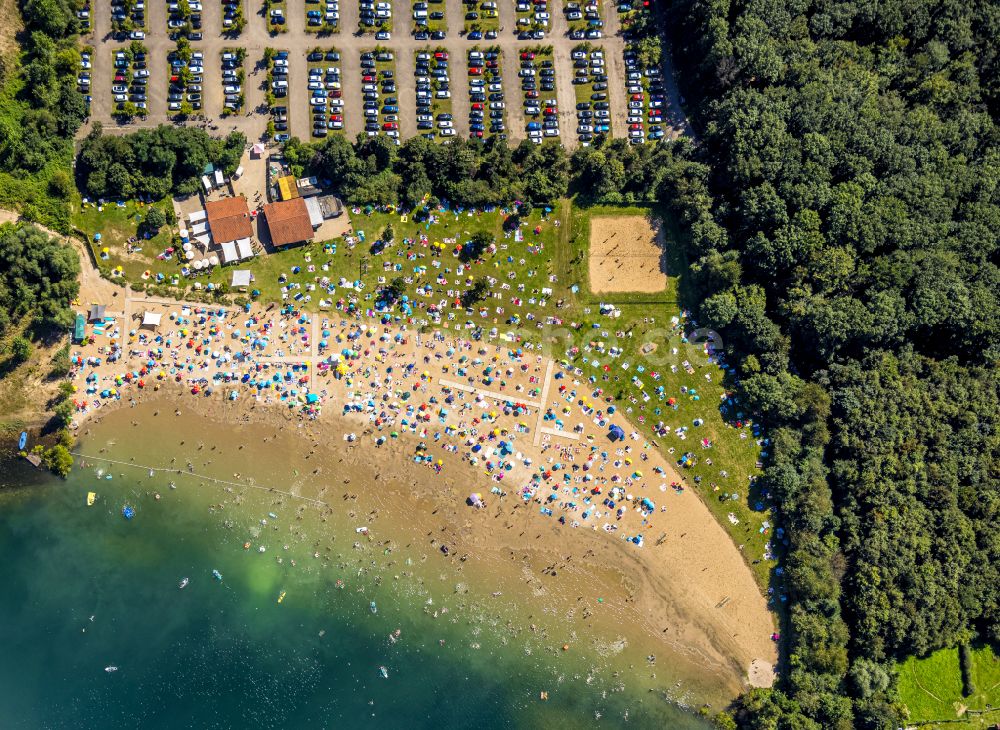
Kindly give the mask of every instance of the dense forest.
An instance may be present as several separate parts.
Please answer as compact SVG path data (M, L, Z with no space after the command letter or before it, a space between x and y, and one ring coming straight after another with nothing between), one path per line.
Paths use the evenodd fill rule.
M95 123L91 131L80 143L76 167L77 183L82 193L94 199L123 200L137 198L162 198L168 194L181 195L192 194L200 189L200 178L209 162L230 175L237 169L246 144L246 138L242 133L234 132L222 139L212 137L200 128L162 125L152 129L144 129L125 135L104 135L101 123Z
M79 289L77 278L80 266L76 251L33 226L6 224L0 227L0 340L11 330L16 330L27 318L29 326L42 331L52 329L67 331L73 324L73 313L69 305L76 296Z
M3 57L0 67L0 205L19 209L25 217L65 232L69 230L69 200L74 191L70 169L73 153L73 137L88 113L84 99L76 87L76 76L79 66L77 4L63 0L28 0L20 6L25 28L20 39L20 52Z
M772 429L773 448L766 474L787 534L784 577L791 607L783 634L787 653L778 690L755 690L744 697L737 719L754 728L895 728L904 720L895 687L895 660L974 640L1000 642L1000 472L1000 379L996 368L1000 352L1000 199L1000 150L995 116L1000 109L1000 6L983 2L732 2L728 0L675 0L669 12L680 81L700 130L697 160L710 171L696 195L678 188L691 219L690 255L704 323L719 330L742 365L743 389Z
M658 200L672 177L683 174L693 151L689 144L632 146L625 140L610 140L597 147L582 148L571 156L556 141L535 145L526 140L513 149L501 140L491 139L486 143L458 140L444 146L416 136L397 147L389 138L360 136L354 143L339 135L333 135L318 143L309 145L293 139L285 146L285 155L296 173L316 175L351 204L414 205L423 200L445 200L460 206L501 205L517 200L533 205L549 203L572 192L582 200L601 200L605 202L637 202Z

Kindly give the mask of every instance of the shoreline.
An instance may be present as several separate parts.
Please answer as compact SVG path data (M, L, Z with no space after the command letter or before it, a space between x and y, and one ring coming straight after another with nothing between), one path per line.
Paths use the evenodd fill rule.
M189 411L233 429L248 423L294 431L313 441L312 454L322 443L343 445L364 464L387 462L387 467L414 471L413 488L436 512L449 507L456 525L454 544L479 550L508 551L512 559L526 547L489 528L488 516L525 532L530 527L550 552L570 544L582 559L590 550L594 564L612 564L629 595L630 620L645 622L647 634L670 646L671 650L699 658L707 671L725 673L733 696L748 683L767 686L772 680L777 651L769 636L774 620L739 551L697 495L690 490L665 490L665 484L682 482L671 465L652 447L636 438L629 442L629 453L641 454L644 469L655 468L660 490L638 478L627 487L636 493L632 505L645 495L661 508L641 516L630 509L617 520L606 510L604 526L574 529L540 513L550 502L539 489L526 500L513 493L501 498L487 490L531 481L536 464L558 464L586 456L583 429L577 442L568 441L553 428L547 435L518 425L542 423L542 408L522 407L509 416L500 414L501 400L474 394L487 389L483 383L464 385L456 375L454 358L433 357L423 363L411 392L421 401L439 397L436 408L448 397L462 405L468 420L430 425L430 417L415 420L395 436L371 412L321 413L321 405L356 403L358 381L389 363L392 357L417 363L414 342L405 343L395 355L367 356L344 361L352 367L319 373L309 365L310 391L322 394L317 411L302 413L297 400L294 408L270 394L245 397L246 388L233 400L192 396L191 390L166 378L157 390L122 385L138 409L161 403L184 416ZM522 398L540 406L547 392L537 384L543 370L540 357L526 372L507 374L508 399ZM429 459L428 449L414 450L414 442L427 447L433 428L465 434L451 443L450 450ZM81 414L76 426L85 432L90 419L116 413L128 403L123 397ZM616 538L626 526L649 533L642 548ZM471 437L473 412L500 435L491 438ZM487 448L497 463L487 472L469 446ZM479 489L486 509L463 506L464 498ZM580 468L562 470L566 483L581 486ZM564 387L565 379L554 380L550 360L544 386ZM462 492L452 477L459 470L468 481ZM446 498L439 494L442 479L450 485ZM564 576L570 560L551 570ZM572 495L563 494L554 502L572 504ZM605 459L605 467L631 459ZM631 425L618 416L614 419L628 431ZM502 439L509 443L501 452L495 446ZM667 537L661 545L655 544L660 533ZM408 337L418 341L422 336L409 331ZM492 349L478 342L479 351ZM710 556L706 564L691 565ZM604 441L600 453L609 453Z

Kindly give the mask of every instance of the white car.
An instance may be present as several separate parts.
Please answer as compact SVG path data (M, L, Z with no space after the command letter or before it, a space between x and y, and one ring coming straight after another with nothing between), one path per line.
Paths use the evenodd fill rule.
M241 86L235 85L231 85L229 86L225 86L223 90L225 94L240 94L242 90L241 91ZM200 90L200 87L197 88Z
M181 106L180 102L169 102L168 106L168 110L174 111L179 110Z
M145 32L137 30L134 30L129 33L129 40L145 40Z
M440 136L447 137L456 135L456 129L448 127L450 128L444 128L439 130Z

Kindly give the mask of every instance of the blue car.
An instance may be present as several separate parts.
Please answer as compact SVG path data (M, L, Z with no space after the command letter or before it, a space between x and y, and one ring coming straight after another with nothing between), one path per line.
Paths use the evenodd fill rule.
M543 126L538 122L530 122L526 125L527 131L533 131L540 130Z
M482 40L483 36L482 31L470 31L467 36L469 40Z

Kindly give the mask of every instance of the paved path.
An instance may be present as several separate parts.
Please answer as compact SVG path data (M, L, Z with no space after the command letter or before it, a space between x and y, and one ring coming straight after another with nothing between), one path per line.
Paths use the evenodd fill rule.
M221 134L239 129L253 142L265 134L268 117L265 102L263 55L267 47L290 49L288 106L291 133L308 140L311 134L305 56L313 46L335 47L340 51L344 100L345 132L352 140L363 128L359 54L380 44L395 52L402 138L416 134L412 70L414 50L426 47L443 47L450 53L453 112L459 134L468 134L468 86L466 63L467 51L474 46L499 46L503 53L502 67L507 104L508 134L513 145L525 137L521 89L517 75L519 53L526 48L550 44L554 51L562 142L571 149L577 145L571 50L579 44L567 37L568 26L559 3L552 5L552 29L544 41L518 41L514 35L515 14L512 0L502 0L499 5L501 31L496 41L470 42L463 34L464 5L456 0L447 0L444 5L448 24L447 40L439 42L416 41L412 36L410 0L393 0L394 27L391 41L377 44L373 36L357 34L358 6L356 0L341 0L341 32L320 37L305 30L305 0L287 0L287 32L270 37L259 0L247 0L246 11L247 25L238 39L223 37L221 5L205 0L202 15L204 40L192 44L204 53L203 116L182 123L208 127ZM144 44L149 52L148 116L123 126L114 120L111 93L114 51L128 45L111 39L110 3L102 2L92 5L93 33L84 41L93 48L91 120L80 129L80 136L87 134L93 121L101 121L106 131L126 131L175 121L167 115L168 66L166 56L176 45L168 39L166 2L152 0L147 8L148 31ZM613 4L603 3L609 36L591 44L604 49L609 71L609 100L612 108L614 136L625 135L624 42L618 34L619 23ZM222 119L220 55L225 47L244 47L248 54L245 62L247 114ZM670 105L669 115L680 130L686 127L668 58L664 65Z
M549 360L545 373L540 401L541 405L538 412L533 442L535 446L539 445L541 439L545 412L548 406L548 397L554 366L553 361Z
M527 406L535 408L540 408L541 404L537 402L520 398L515 394L506 394L479 388L455 381L441 378L438 382L443 385L449 387L471 393L503 402L508 402L521 403Z

